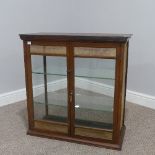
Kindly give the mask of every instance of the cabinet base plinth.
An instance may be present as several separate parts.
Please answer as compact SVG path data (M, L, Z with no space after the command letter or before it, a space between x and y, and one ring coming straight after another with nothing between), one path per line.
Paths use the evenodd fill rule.
M124 136L125 132L125 127L126 129L125 125L122 129L121 134L121 136L119 140L119 143L117 144L112 143L112 141L110 142L105 142L95 141L91 141L87 139L80 138L75 136L70 136L57 134L49 132L41 131L37 129L29 129L27 133L29 135L41 137L53 139L66 141L71 142L73 142L81 144L89 145L93 146L91 145L98 147L103 147L109 149L121 150Z

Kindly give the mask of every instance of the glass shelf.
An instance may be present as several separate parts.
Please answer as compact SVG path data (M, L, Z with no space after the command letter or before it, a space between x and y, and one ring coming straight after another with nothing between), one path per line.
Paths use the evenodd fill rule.
M100 70L96 70L87 72L87 69L80 69L76 71L78 72L76 74L75 72L75 77L90 79L102 79L111 80L115 80L114 76L115 78L114 71L112 70L107 70L103 69L102 71ZM48 70L48 73L47 71L46 75L61 76L64 77L62 76L66 77L67 75L67 70L66 72L62 71L61 73L57 73L53 71L53 72ZM40 74L44 75L45 73L44 73L42 68L38 69L34 70L36 71L32 71L33 74ZM54 70L56 70L56 68L53 69ZM94 75L96 76L91 76ZM52 67L51 69L52 71ZM59 70L58 68L57 70Z
M100 60L93 58L95 59L84 58L86 59L75 58L75 66L77 66L75 69L75 77L83 78L88 79L97 80L95 81L100 80L114 81L115 79L115 60L103 60L105 61L98 59ZM60 57L61 58L53 57L47 57L47 66L46 64L47 73L45 74L49 75L61 77L66 77L67 75L67 69L66 58ZM32 73L35 74L43 74L44 76L43 60L41 56L33 56L32 59L33 60L32 67Z

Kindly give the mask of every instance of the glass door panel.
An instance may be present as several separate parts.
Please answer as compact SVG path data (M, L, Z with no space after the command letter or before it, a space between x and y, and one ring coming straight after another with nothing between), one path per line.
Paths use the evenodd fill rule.
M37 120L35 124L38 128L43 127L47 130L49 130L66 133L68 132L67 121L68 123L68 112L67 107L68 109L67 96L67 76L66 72L67 70L66 57L52 56L45 56L31 55L32 63L32 72L33 94L34 116L34 120ZM39 125L38 121L42 121ZM61 125L56 125L59 124Z
M85 136L88 137L108 139L112 140L113 118L114 93L115 79L115 59L111 59L95 58L89 56L89 58L86 58L83 50L81 53L85 57L79 57L75 55L74 59L75 69L75 135ZM108 54L106 51L106 55L108 56ZM93 56L95 53L94 51ZM105 57L105 54L101 54L104 55ZM115 55L115 53L112 54Z

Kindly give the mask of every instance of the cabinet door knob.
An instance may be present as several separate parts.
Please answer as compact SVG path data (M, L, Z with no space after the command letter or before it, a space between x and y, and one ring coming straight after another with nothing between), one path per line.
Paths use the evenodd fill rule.
M72 71L71 70L67 70L67 73L71 73Z
M73 97L73 92L70 92L69 99L70 103L72 103Z

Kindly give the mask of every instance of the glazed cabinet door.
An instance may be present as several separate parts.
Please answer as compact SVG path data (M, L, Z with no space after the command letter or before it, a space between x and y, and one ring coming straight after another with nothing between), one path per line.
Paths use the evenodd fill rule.
M29 46L29 50L31 65L32 85L32 105L33 113L32 111L33 117L33 124L34 128L38 130L51 132L53 133L66 134L68 135L69 126L68 117L68 103L67 74L67 48L65 43L59 44L55 43L34 43L32 42Z
M88 139L87 138L99 140L99 141L106 140L112 141L113 137L114 113L115 76L116 60L116 46L109 44L105 44L89 43L91 44L73 43L74 75L74 82L75 80L74 87L74 116L74 136Z

